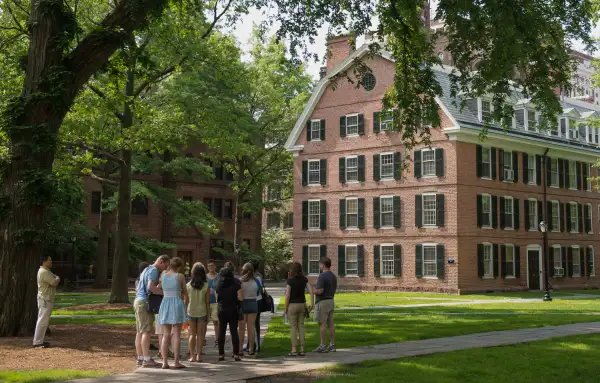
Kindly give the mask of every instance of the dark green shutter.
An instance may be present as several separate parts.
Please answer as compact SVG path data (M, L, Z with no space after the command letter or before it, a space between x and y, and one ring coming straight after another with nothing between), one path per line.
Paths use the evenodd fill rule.
M505 229L506 225L505 212L505 199L504 197L500 197L499 199L500 209L500 227L501 229Z
M560 226L559 230L562 232L566 231L567 225L565 221L567 216L566 210L567 212L567 208L570 211L568 204L569 203L560 203L559 201L559 220Z
M380 198L378 197L374 197L373 200L374 221L374 228L378 229L381 227L380 210Z
M477 244L477 256L478 274L479 278L483 278L485 273L484 262L484 245L482 244Z
M515 278L520 278L520 246L514 246L514 250L515 270Z
M528 171L528 154L526 153L522 153L523 169L523 183L526 184L529 182Z
M548 187L551 186L551 170L552 162L550 157L546 157L545 161L546 175L546 184ZM558 174L560 177L560 171L559 169Z
M519 175L518 166L518 152L514 151L512 152L513 166L513 182L518 182L518 173Z
M546 223L548 227L547 231L548 229L549 233L550 231L554 230L552 216L552 203L551 201L547 201L547 212ZM560 224L560 219L559 222Z
M375 181L379 181L381 177L380 176L380 154L374 154L373 157L373 178Z
M439 244L436 246L437 264L437 278L440 279L444 279L445 277L445 250L444 245Z
M593 269L595 265L595 262L593 262L593 250L591 247L587 247L589 248L586 248L587 258L586 269L587 267L587 273L586 271L587 276L590 276L595 273Z
M482 160L482 146L480 145L476 145L476 176L480 178L482 177L482 169L483 165Z
M576 185L571 185L570 178L570 161L568 160L563 160L564 172L564 180L565 188L567 188L567 189L573 186L576 187Z
M505 278L506 276L506 246L504 245L500 245L500 257L501 267L500 274L502 278Z
M358 114L358 134L360 135L364 135L364 115L362 114Z
M437 194L436 197L436 226L440 227L444 227L445 225L445 198L444 194Z
M320 162L320 184L322 185L326 185L327 183L327 160L325 159L321 159Z
M537 185L541 185L542 179L541 159L541 157L540 155L536 155L536 181ZM550 165L547 161L545 166L549 166Z
M566 228L567 232L569 232L573 230L571 223L571 205L570 203L566 203L565 205L566 207L565 211L566 223Z
M422 169L421 156L421 150L416 150L413 155L414 167L414 175L417 179L422 177L422 172L421 167Z
M438 148L436 149L435 150L435 156L436 176L439 177L443 177L444 175L444 151L442 148Z
M584 207L584 206L585 205L577 203L578 209L578 214L579 228L579 232L582 233L586 232L585 229Z
M586 276L585 257L584 251L584 247L580 247L579 251L580 255L580 275L583 276L581 277Z
M320 139L321 141L325 141L326 135L326 124L324 119L322 120L320 120Z
M346 274L345 270L345 245L338 245L338 275L343 277Z
M302 230L308 230L308 201L302 201Z
M494 278L497 278L499 275L499 265L498 260L499 262L499 257L498 244L494 244L493 247L493 272Z
M374 262L373 266L374 270L374 276L378 278L381 274L381 270L380 251L380 245L374 245L373 249L374 251Z
M302 266L305 274L307 275L309 274L308 263L308 246L306 245L302 247Z
M359 157L358 155L358 181L360 182L364 182L365 180L365 157L364 155L360 155Z
M492 171L492 179L496 179L497 165L496 148L492 147L490 151L491 153L491 159L492 165L491 163Z
M307 130L306 138L307 142L311 141L311 121L309 120L306 124L306 132Z
M418 279L423 277L423 247L420 243L416 245L415 254L415 275Z
M395 180L399 180L401 179L402 167L402 162L401 153L399 152L395 152L394 155L394 178Z
M531 224L529 218L529 211L530 213L529 205L530 201L528 200L524 200L524 229L527 231L531 229Z
M584 229L585 233L589 233L591 230L591 211L590 206L586 204L587 205L583 205L584 207L584 215L585 225Z
M340 199L339 202L339 225L341 229L345 229L346 227L346 200L344 199Z
M374 133L379 133L380 131L380 116L381 112L377 111L375 112L373 112L373 129Z
M320 203L320 228L321 230L325 230L326 228L326 202L325 200L321 200Z
M416 227L420 228L423 226L422 221L422 195L419 194L415 196L415 223Z
M302 185L305 186L308 184L308 161L302 161Z
M492 202L492 226L493 228L497 228L498 226L498 201L496 196L492 196L491 198Z
M541 201L537 201L537 206L538 224L544 220L543 215L543 202ZM532 229L538 230L539 228L540 227L536 227ZM546 223L549 225L548 219ZM548 230L549 231L550 231L549 227Z
M565 166L564 168L565 163L562 159L558 159L558 169L559 183L559 187L561 188L565 187ZM567 183L568 181L568 166L566 167L567 173L566 171L567 177Z
M576 170L577 174L576 175L577 185L577 189L580 190L584 190L582 180L583 180L582 167L582 163L580 162L576 162Z
M357 248L357 252L358 274L360 277L364 277L365 273L364 251L364 246L362 245L358 245Z
M520 212L519 199L515 198L513 198L513 214L514 224L513 226L515 230L519 230L520 228Z
M393 199L393 224L395 228L399 228L401 225L401 204L400 197L398 196L394 196Z
M499 174L499 180L502 181L504 180L504 159L503 155L504 153L503 149L499 149L498 152L498 158L499 164L498 168Z
M587 190L587 185L588 179L590 176L588 173L588 164L584 163L581 163L582 171L582 190Z
M568 276L571 277L573 276L573 254L572 247L568 247L567 252L568 256L567 260L568 270Z
M358 198L358 228L360 229L364 229L365 227L365 199L363 198Z
M340 119L340 137L346 137L346 116L341 116Z
M554 261L554 252L553 247L549 247L551 248L547 249L548 253L548 260L549 274L553 277L555 276Z
M401 245L394 245L394 276L398 277L402 276L402 249Z
M477 207L477 225L478 227L482 227L483 225L483 220L482 201L482 195L477 195L476 205Z
M346 172L345 170L346 166L346 161L345 157L341 157L343 158L339 158L339 182L342 184L346 183Z

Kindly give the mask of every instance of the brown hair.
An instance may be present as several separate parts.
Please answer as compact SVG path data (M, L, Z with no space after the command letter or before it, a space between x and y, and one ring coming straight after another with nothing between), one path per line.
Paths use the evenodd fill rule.
M327 269L331 268L331 261L329 257L326 257L320 260L321 265L322 263Z
M246 282L252 279L255 279L254 274L254 269L253 264L249 262L243 265L242 272L241 281Z
M235 268L234 264L230 261L229 261L224 264L224 268L230 269L234 274L235 272Z
M209 259L207 263L207 265L210 264L216 264L216 261L213 259Z
M206 272L206 269L204 265L200 262L195 262L197 263L194 263L191 269L191 275L193 275L195 270L198 268L201 268L205 270Z
M302 264L298 262L293 262L290 269L291 276L298 276L302 277L303 275Z
M169 266L171 270L175 272L180 273L181 270L183 266L183 262L181 258L177 257L175 257L170 260L170 264Z
M157 261L162 261L164 263L169 263L171 259L168 255L162 254L164 255L160 255L157 259Z

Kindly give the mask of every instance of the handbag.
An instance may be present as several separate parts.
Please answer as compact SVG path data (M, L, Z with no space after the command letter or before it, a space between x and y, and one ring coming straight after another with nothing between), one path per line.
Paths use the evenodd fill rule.
M258 302L258 310L260 313L267 312L274 312L274 302L272 297L267 293L266 289L262 286L258 280L256 280L257 285L259 289L259 294L261 295L261 299Z
M154 294L150 294L148 297L148 304L147 311L153 314L158 314L159 312L163 297L162 295Z

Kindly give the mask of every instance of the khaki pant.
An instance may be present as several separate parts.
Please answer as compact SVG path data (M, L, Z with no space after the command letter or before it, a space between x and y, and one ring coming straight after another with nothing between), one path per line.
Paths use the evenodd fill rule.
M315 310L314 318L315 322L320 323L326 323L330 327L332 327L333 323L334 303L334 299L326 299L316 303Z
M292 347L295 348L296 347L298 334L300 338L300 346L304 348L305 340L305 331L304 327L305 313L305 303L290 303L288 307L288 319L290 324L291 332L291 339Z
M38 298L38 317L33 341L33 345L40 345L44 343L44 339L46 331L48 327L53 307L54 302L50 301L45 301L44 299Z
M138 333L151 332L152 330L154 319L154 314L147 311L146 303L144 300L136 299L135 298L133 306L135 313L136 324L136 328Z

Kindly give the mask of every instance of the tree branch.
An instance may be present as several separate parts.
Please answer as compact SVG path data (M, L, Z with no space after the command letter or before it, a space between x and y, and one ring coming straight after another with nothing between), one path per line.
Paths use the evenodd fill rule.
M69 142L65 143L66 145L75 146L92 152L99 156L116 162L121 165L125 165L125 162L119 157L109 152L104 149L88 145L82 141L76 142Z
M28 31L22 26L16 17L12 9L9 5L8 2L4 2L8 11L17 27L15 29L21 32L26 35L29 35Z
M118 112L116 107L111 101L101 90L90 84L88 84L87 87L89 89L94 93L105 101L112 110L113 108L113 113L117 118L120 122L124 122L124 118L122 113Z
M228 2L225 7L221 13L217 13L217 9L219 1L215 1L215 4L213 9L214 13L213 21L209 27L202 36L202 40L203 39L209 36L212 31L215 27L217 23L223 15L227 12L231 5L233 1L234 0L228 0Z
M102 183L118 186L119 184L117 181L101 177L97 175L90 171L89 176L90 177Z

